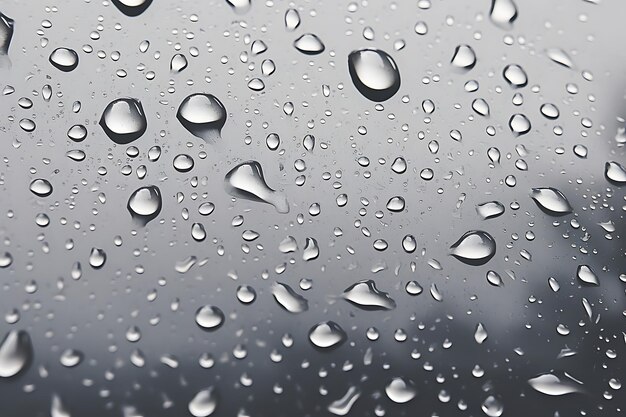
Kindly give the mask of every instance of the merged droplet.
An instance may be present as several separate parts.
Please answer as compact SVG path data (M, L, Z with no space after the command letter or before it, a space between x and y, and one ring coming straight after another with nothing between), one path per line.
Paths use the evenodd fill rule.
M336 323L332 321L325 321L317 324L310 329L309 334L309 339L313 345L319 348L330 348L337 347L343 343L347 338L345 331Z
M532 188L530 195L540 209L548 214L555 216L561 216L572 212L572 208L568 200L559 190L551 187L541 187L537 188Z
M188 405L188 409L192 416L197 417L207 417L213 414L213 413L217 407L218 400L216 390L212 387L210 387L199 391L191 400Z
M397 93L400 87L401 81L399 71L395 62L392 57L382 50L376 49L361 49L350 53L348 57L348 68L353 83L359 92L368 99L375 102L382 102L387 100Z
M28 366L32 360L33 354L33 349L30 336L26 331L20 330L10 330L5 336L3 340L0 344L0 377L7 378L15 376Z
M489 16L492 22L496 23L495 24L504 28L510 28L516 19L518 15L518 11L516 5L513 0L492 0Z
M469 70L475 66L476 62L476 56L474 50L470 46L465 44L461 44L456 47L453 56L451 60L451 64L455 67L460 69Z
M221 138L221 131L226 121L227 117L226 109L218 98L211 94L200 93L196 93L188 96L183 100L178 109L176 117L185 128L195 136L203 139L208 142L211 142Z
M574 378L570 375L564 372L556 372L552 373L544 373L528 380L529 385L538 392L552 396L560 396L568 394L577 393L583 391L582 383Z
M401 377L395 377L387 384L385 388L385 392L389 399L394 402L400 404L406 403L412 400L417 395L417 391L415 385L413 381L409 379Z
M224 182L226 191L233 196L253 201L261 202L273 205L278 212L283 214L289 212L289 205L285 196L281 193L275 191L268 186L264 177L261 165L255 161L248 161L238 165L226 174Z
M121 12L127 16L132 17L138 16L146 10L152 2L152 0L112 0L112 2Z
M132 98L119 98L109 103L103 113L99 123L109 138L114 142L121 145L127 144L141 137L147 128L147 122L141 102Z
M224 314L221 309L215 306L209 305L205 305L197 310L195 318L197 324L203 329L212 330L216 329L221 326L224 322L225 318Z
M69 72L75 69L78 65L79 61L78 54L74 50L67 48L61 47L56 49L50 54L49 59L50 63L55 67L60 70L65 72Z
M395 301L390 297L388 293L378 290L373 280L362 280L345 289L342 295L343 298L359 308L366 310L390 310L396 307Z
M486 232L478 230L469 231L464 234L450 247L452 256L469 265L482 265L488 262L496 253L496 243L492 236Z
M150 221L157 217L161 210L162 206L162 199L160 189L156 186L152 185L150 186L140 187L131 194L127 204L127 208L134 220L138 221L141 225L145 226Z
M321 40L314 34L309 33L305 33L294 41L294 47L299 51L307 55L316 55L321 54L325 50L325 46Z
M308 310L308 301L303 297L295 292L289 285L277 282L272 287L272 294L277 303L285 310L293 314L301 313Z

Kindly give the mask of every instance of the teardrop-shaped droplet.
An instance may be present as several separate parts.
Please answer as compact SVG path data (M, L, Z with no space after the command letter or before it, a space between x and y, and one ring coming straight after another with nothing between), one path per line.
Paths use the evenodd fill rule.
M152 0L112 0L113 4L124 14L127 16L132 17L138 16L146 10L152 2Z
M470 265L482 265L488 262L496 253L496 245L495 241L491 235L483 231L476 230L474 231L469 231L464 234L450 247L451 251L451 255L463 262Z
M400 212L404 210L405 206L405 201L403 197L399 196L395 196L388 200L386 207L389 211L396 212Z
M518 113L511 116L509 123L510 130L517 136L523 135L529 132L531 128L531 124L529 119L523 114Z
M170 70L174 73L178 73L182 71L188 66L188 62L185 56L181 54L175 54L172 58L170 64Z
M348 57L348 68L353 83L359 92L368 99L375 102L383 102L394 96L399 89L401 83L400 74L396 64L392 57L382 50L376 49L362 49L351 52Z
M46 197L50 195L53 191L52 184L48 180L39 178L34 180L30 184L30 191L34 194L40 197Z
M502 287L504 284L500 275L496 272L492 270L490 270L489 272L488 270L486 277L488 282L492 285L498 287Z
M212 330L216 329L221 326L224 322L225 318L224 314L221 309L215 306L209 305L205 305L197 310L195 318L197 324L203 329Z
M364 280L356 283L345 289L342 295L343 298L359 308L366 310L390 310L396 308L396 303L388 294L377 289L374 280Z
M513 0L492 0L489 16L492 22L501 27L506 28L510 28L516 19L518 15L518 11L516 5Z
M268 186L264 177L261 165L255 161L248 161L238 165L228 172L224 179L225 187L227 192L233 196L253 201L261 202L273 205L278 212L283 214L289 212L289 205L285 196L281 193L275 191Z
M487 331L482 323L478 323L475 330L474 337L475 341L479 344L482 344L488 337Z
M297 314L308 310L308 301L303 297L295 292L289 285L277 282L272 287L272 294L277 303L285 310L293 314Z
M26 331L20 330L10 330L5 336L3 340L0 344L0 377L8 378L16 375L27 367L32 360L33 354L33 349L30 336Z
M191 400L188 405L188 409L192 416L197 417L207 417L213 414L217 406L218 400L216 390L212 387L210 387L199 391Z
M417 394L414 382L409 379L404 378L400 377L395 377L387 384L385 388L385 392L389 399L394 402L400 404L406 403L412 400Z
M68 130L67 135L70 139L76 142L80 142L84 140L86 138L87 134L87 130L84 125L79 124L75 124L77 125L74 125Z
M50 411L50 417L72 417L69 411L64 404L61 399L58 395L54 394L52 398L51 406Z
M195 136L203 139L208 142L211 142L221 138L221 131L226 121L227 117L226 109L218 98L210 94L201 93L197 93L188 96L183 100L178 109L176 117L185 128Z
M610 161L605 163L605 176L608 181L616 185L623 185L626 181L626 169L619 163L614 161Z
M330 348L337 347L343 343L347 338L345 331L336 323L332 321L325 321L317 324L310 329L309 334L309 341L315 346L319 348Z
M490 201L477 205L476 208L477 213L481 216L483 220L499 217L501 215L505 212L505 208L503 204L497 201Z
M14 20L0 12L0 55L8 55L9 50L14 31Z
M134 220L138 221L143 227L150 221L157 217L161 210L162 206L162 199L160 189L156 186L152 185L139 188L132 193L127 204L127 208Z
M577 276L579 280L585 284L593 285L596 286L600 285L599 280L597 275L591 267L587 265L579 265L577 269Z
M529 385L538 392L552 396L560 396L575 393L582 392L583 388L582 383L578 381L565 372L556 372L554 373L544 373L528 380Z
M291 8L286 11L284 19L285 24L285 28L290 31L294 30L300 25L301 21L299 13L296 9L292 8Z
M461 44L456 47L453 56L451 60L451 64L455 67L460 69L469 70L475 66L476 62L476 56L474 50L470 46L465 44Z
M510 64L505 67L503 71L503 76L509 85L515 88L520 88L526 86L528 82L528 79L526 73L522 67L516 64Z
M322 53L326 49L323 43L315 34L307 33L301 36L294 41L294 47L299 51L304 54L309 55L317 55Z
M541 105L540 110L541 114L547 118L551 120L554 120L558 118L560 113L559 112L558 108L553 104L549 103L545 103Z
M484 99L480 98L473 100L472 105L472 109L481 116L488 117L490 113L490 109L488 104Z
M106 253L103 249L94 247L91 250L89 257L89 263L94 269L98 269L103 267L106 262L107 257Z
M141 137L147 128L147 122L141 102L132 98L119 98L109 103L103 113L99 123L109 138L114 142L121 145L127 144Z
M55 67L60 70L64 72L69 72L75 69L78 65L79 61L78 54L74 50L67 48L61 47L56 49L50 54L49 59L50 63Z
M532 188L530 195L540 209L546 213L555 216L565 215L572 212L572 208L566 197L557 189L550 187L542 187L538 188Z

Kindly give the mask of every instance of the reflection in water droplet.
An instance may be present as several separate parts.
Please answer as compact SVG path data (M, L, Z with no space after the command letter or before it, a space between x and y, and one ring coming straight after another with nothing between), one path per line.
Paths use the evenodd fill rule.
M314 346L321 348L330 348L337 347L344 342L347 338L345 331L336 323L332 321L324 321L326 322L321 322L312 327L309 332L309 339Z
M93 247L91 250L89 257L89 263L94 269L98 269L102 267L105 263L107 258L107 256L104 250L99 248Z
M517 136L525 134L529 132L531 128L531 124L529 119L523 114L515 114L511 116L509 122L509 126L512 132Z
M342 297L356 306L365 310L390 310L396 308L396 302L388 295L390 294L377 290L374 280L364 280L356 283L344 290Z
M451 63L454 67L466 70L470 70L475 66L476 62L476 56L474 50L470 46L465 44L461 44L456 47L452 58Z
M74 50L67 48L60 47L54 50L50 55L49 60L52 65L58 69L64 72L69 72L75 69L78 65L79 60L78 55Z
M555 372L553 373L544 373L528 380L529 385L538 392L552 396L559 396L574 393L582 392L583 390L581 382L575 379L565 372Z
M516 64L510 64L505 67L503 71L503 76L509 85L515 88L520 88L526 86L528 82L528 79L526 74L522 67Z
M487 280L490 284L494 286L499 287L503 286L504 284L501 277L497 272L491 270L489 271L488 271L486 276Z
M410 234L408 234L403 238L402 242L402 246L406 253L413 253L417 248L417 242L414 236Z
M395 196L395 197L390 198L387 203L386 207L389 211L396 212L400 212L404 210L405 206L405 201L403 197L399 196Z
M130 17L138 16L146 10L152 2L152 0L112 0L113 3L121 12Z
M626 169L619 163L614 161L610 161L605 163L605 176L608 181L616 185L621 185L626 183Z
M11 66L8 57L9 50L14 31L14 20L0 12L0 68L7 67L7 68Z
M118 144L127 144L141 137L147 128L147 122L141 102L132 98L121 98L113 101L108 104L103 113L99 123L109 138L114 142Z
M218 98L210 94L201 93L197 93L188 96L183 100L178 109L176 117L185 128L195 136L203 139L209 143L221 138L221 131L226 121L227 117L226 109Z
M348 57L348 68L353 83L359 92L365 97L372 101L379 102L385 101L392 97L399 90L401 82L399 71L395 62L392 57L385 52L377 49L361 49L350 53Z
M13 377L26 368L32 360L33 354L33 349L30 336L26 331L20 330L10 330L5 336L3 340L0 344L0 377L5 378Z
M597 286L600 284L597 274L593 270L592 268L587 265L579 265L577 269L577 276L579 280L586 284Z
M518 11L516 5L513 0L492 0L489 16L492 22L496 23L495 24L504 28L510 28L518 16Z
M87 134L87 130L84 125L76 124L78 125L74 125L68 130L67 135L70 139L76 142L80 142L84 140L86 138Z
M299 51L307 55L314 55L321 54L325 49L325 47L321 40L315 35L310 33L304 34L294 41L294 47Z
M283 214L289 212L289 205L285 196L281 193L275 191L268 186L264 177L261 165L255 161L250 161L239 164L235 167L226 175L224 180L226 191L233 196L253 201L261 202L273 205L278 212Z
M412 400L417 394L414 382L409 379L404 378L400 377L395 377L387 384L385 388L385 392L389 399L396 403L401 404L406 403Z
M551 187L541 187L537 188L532 188L530 195L540 209L546 213L555 216L565 215L572 212L572 208L567 199L559 190Z
M286 29L290 31L294 30L300 25L301 21L299 13L296 9L292 8L291 8L286 11L284 19Z
M503 414L504 408L501 402L497 398L490 394L483 402L481 406L482 411L489 417L499 417Z
M212 386L210 387L199 391L188 404L188 409L192 416L197 417L206 417L210 416L214 412L217 407L217 400L218 402L217 394Z
M482 231L469 231L464 234L450 247L451 251L451 255L469 265L482 265L488 262L496 253L496 244L492 236L486 232Z
M197 310L195 318L197 324L203 329L212 330L216 329L222 325L225 319L224 313L217 307L209 305L205 305Z
M162 200L160 190L157 186L152 185L139 188L132 193L127 204L127 208L133 218L143 226L156 217L157 217L160 212L162 205Z
M48 180L39 178L34 180L30 184L30 191L34 194L40 197L45 197L49 196L53 192L53 188L51 184Z
M194 161L192 157L186 154L179 154L174 158L173 165L176 170L183 173L188 172L194 167Z
M476 209L477 213L481 216L483 220L485 220L498 217L505 212L505 208L503 204L497 201L490 201L477 205Z
M287 311L293 314L301 313L308 310L308 301L303 297L295 292L289 285L277 282L272 287L272 294L279 305Z
M558 118L559 116L559 111L557 107L553 104L549 103L543 103L540 108L540 113L541 111L542 115L549 119L553 120Z

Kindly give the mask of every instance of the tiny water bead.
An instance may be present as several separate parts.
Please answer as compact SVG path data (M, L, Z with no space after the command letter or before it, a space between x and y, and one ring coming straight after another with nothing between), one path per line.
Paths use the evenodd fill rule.
M386 101L396 94L400 87L401 81L399 71L395 62L392 57L382 50L374 49L361 49L350 53L348 57L348 67L350 76L355 87L363 96L372 101L379 102Z
M114 143L122 145L129 144L142 136L147 128L147 120L141 102L132 98L120 98L111 102L106 106L99 123L106 134Z
M78 66L79 60L78 54L74 50L67 48L61 47L56 49L50 54L49 59L50 63L55 67L60 70L64 72L69 72L74 70Z
M196 93L188 96L182 101L178 109L176 116L182 126L195 136L203 139L208 142L213 142L221 138L221 131L226 122L227 116L226 110L224 106L218 98L211 94L200 93Z

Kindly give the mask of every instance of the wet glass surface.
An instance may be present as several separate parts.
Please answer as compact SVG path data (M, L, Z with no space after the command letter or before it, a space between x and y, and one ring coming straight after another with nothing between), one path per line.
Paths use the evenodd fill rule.
M0 413L1 417L152 416L616 416L624 414L626 283L625 234L626 50L620 45L626 2L605 0L438 0L396 1L88 0L51 2L0 1Z

